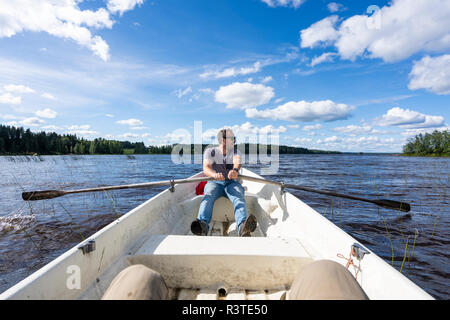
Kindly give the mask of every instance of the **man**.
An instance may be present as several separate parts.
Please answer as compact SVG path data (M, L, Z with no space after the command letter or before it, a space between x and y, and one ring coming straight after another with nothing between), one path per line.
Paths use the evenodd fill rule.
M203 172L207 176L216 178L205 185L204 194L205 194L200 206L197 219L191 223L191 230L194 235L207 235L209 228L209 224L211 220L215 201L221 196L227 197L233 204L236 223L239 236L248 236L256 229L257 223L255 216L251 214L247 219L247 209L244 194L244 189L241 184L237 181L239 171L241 167L241 154L235 145L236 139L231 129L223 129L218 132L217 137L219 143L218 147L207 148L204 153Z

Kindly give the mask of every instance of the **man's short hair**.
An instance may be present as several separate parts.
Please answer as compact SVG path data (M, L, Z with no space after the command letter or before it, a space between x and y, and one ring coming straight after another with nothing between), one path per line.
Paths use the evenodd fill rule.
M232 130L228 128L223 128L225 129L222 129L218 132L217 137L219 144L223 143L222 142L222 139L226 139L226 137L232 135L234 136L234 134Z

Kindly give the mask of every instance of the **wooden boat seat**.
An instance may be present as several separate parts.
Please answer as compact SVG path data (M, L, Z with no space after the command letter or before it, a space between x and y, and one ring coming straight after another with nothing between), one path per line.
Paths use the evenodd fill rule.
M300 270L312 260L298 240L293 238L241 237L211 237L168 235L156 235L151 237L132 255L126 257L130 264L142 264L160 273L169 287L193 289L204 288L216 288L221 285L230 288L246 288L246 290L268 290L274 288L289 287Z

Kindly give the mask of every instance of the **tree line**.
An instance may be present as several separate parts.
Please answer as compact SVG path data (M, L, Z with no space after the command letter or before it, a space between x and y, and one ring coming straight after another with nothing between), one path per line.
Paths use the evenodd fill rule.
M127 150L131 150L136 154L146 154L148 151L143 142L136 142L109 140L98 138L91 141L82 138L78 138L76 135L68 134L61 135L54 132L48 133L43 131L36 133L22 127L6 126L0 124L0 154L9 155L25 154L54 155L77 154L81 155L86 154L122 154Z
M75 154L79 155L98 154L171 154L175 144L158 146L150 146L146 147L143 142L136 142L109 140L101 138L97 138L93 140L88 140L80 138L73 134L65 134L61 135L54 132L49 133L43 132L33 132L29 129L25 129L21 127L8 126L0 125L0 154L5 155L58 155ZM310 149L288 146L279 146L278 151L281 154L306 154L329 153L340 153L333 151L309 150ZM269 155L272 151L270 145L250 144L246 142L244 149L246 154L255 152L259 153L260 149L264 147ZM191 155L197 149L195 145L191 144L186 147L191 149ZM202 144L202 154L209 144ZM183 145L178 145L178 148L182 149ZM238 145L240 151L243 145Z
M403 153L406 155L429 156L450 156L450 131L440 131L436 130L432 133L418 134L414 138L410 138L407 144L403 146Z

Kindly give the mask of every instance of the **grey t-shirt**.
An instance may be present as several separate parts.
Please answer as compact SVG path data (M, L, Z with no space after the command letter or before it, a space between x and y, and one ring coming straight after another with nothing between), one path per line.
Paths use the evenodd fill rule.
M204 153L204 161L208 160L212 161L212 169L218 173L222 173L225 178L227 179L229 171L233 169L233 157L238 154L241 158L241 152L237 148L237 146L234 146L234 150L229 150L225 156L222 153L221 147L211 147L206 149ZM242 164L242 157L240 162Z

